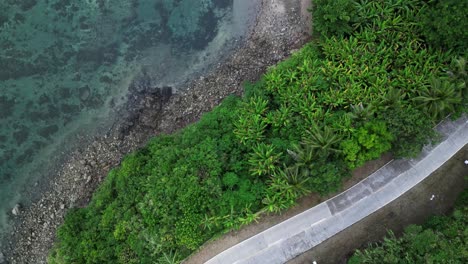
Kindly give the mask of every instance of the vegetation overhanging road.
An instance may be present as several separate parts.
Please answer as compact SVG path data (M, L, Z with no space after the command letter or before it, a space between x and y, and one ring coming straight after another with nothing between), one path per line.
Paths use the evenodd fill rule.
M468 143L468 117L464 116L455 121L444 121L435 128L443 137L443 141L434 146L428 146L424 148L422 153L415 159L407 159L393 160L377 171L353 187L330 199L308 210L262 232L228 249L209 260L206 264L243 263L283 263L299 255L373 213L399 197L422 181L447 161Z

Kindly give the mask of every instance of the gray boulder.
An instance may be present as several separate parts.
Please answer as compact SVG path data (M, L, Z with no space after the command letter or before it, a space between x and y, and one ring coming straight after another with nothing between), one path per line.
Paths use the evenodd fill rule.
M18 216L20 213L20 205L18 204L16 204L12 210L12 214L15 216Z

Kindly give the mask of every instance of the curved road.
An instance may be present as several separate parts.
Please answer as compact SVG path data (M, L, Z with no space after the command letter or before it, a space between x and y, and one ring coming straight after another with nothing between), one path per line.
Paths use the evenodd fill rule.
M441 142L434 146L425 146L420 154L416 159L393 160L359 183L340 194L312 208L258 234L224 251L205 263L212 264L239 264L284 263L312 248L343 230L354 224L388 204L421 182L447 161L468 143L468 117L464 116L455 121L444 121L435 128L442 136Z

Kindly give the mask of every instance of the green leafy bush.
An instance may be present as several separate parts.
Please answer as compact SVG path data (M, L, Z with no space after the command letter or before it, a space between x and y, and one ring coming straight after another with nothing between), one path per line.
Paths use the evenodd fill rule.
M451 216L435 216L428 220L423 226L411 225L406 228L404 234L398 238L390 231L388 237L384 238L383 243L379 244L371 244L368 249L361 250L357 250L347 263L353 264L376 263L466 263L468 259L467 242L468 234L466 228L468 224L468 210L466 197L468 192L464 191L461 198L458 203L457 207Z
M260 210L264 183L250 180L247 165L247 156L242 145L238 144L234 132L234 120L237 116L235 109L239 103L239 99L229 97L222 105L212 112L204 116L200 122L175 135L155 138L143 149L125 158L120 167L112 171L94 196L91 203L88 207L70 212L65 223L58 231L59 245L51 256L51 262L84 263L153 263L157 260L168 258L170 252L177 252L177 259L186 256L214 234L229 227L229 222L225 221L206 230L203 225L205 218L248 217L246 206L256 211Z
M252 146L256 143L261 141L265 138L264 132L267 126L267 122L265 117L268 107L268 101L258 96L252 96L248 101L244 103L241 109L238 120L235 123L236 129L233 131L241 143L247 146Z
M253 149L253 154L252 152L248 161L250 166L250 170L253 176L269 176L273 174L278 168L277 166L279 162L281 156L276 153L276 149L273 145L269 145L262 143L258 143Z
M466 60L462 57L456 57L458 58L453 58L448 70L447 69L448 80L454 85L456 92L461 94L461 102L456 109L456 114L465 113L468 111L468 74L466 70Z
M386 122L389 131L395 138L392 148L392 153L397 157L414 157L419 154L423 146L436 138L436 133L432 129L433 125L430 119L426 118L426 115L420 110L410 105L405 106L396 106L385 110L379 115ZM423 133L420 131L426 131Z
M429 6L421 11L419 18L422 22L422 32L428 44L436 48L439 48L447 50L453 50L461 55L466 55L468 47L468 22L466 15L468 12L468 2L456 0L433 0L427 1Z
M334 160L336 161L316 162L314 171L313 169L311 175L309 182L309 189L320 194L324 195L333 192L337 191L341 185L341 180L349 175L349 168L345 164L345 163L338 160Z
M367 161L378 158L383 153L391 149L391 143L394 139L394 136L390 133L388 131L385 123L380 121L374 121L363 124L365 125L357 129L350 139L342 141L341 146L349 167L354 168L361 166Z
M318 33L324 36L330 36L335 35L339 36L348 35L352 32L352 23L356 18L357 13L356 6L356 2L349 0L317 0L313 2L314 8L312 9L313 25L314 32Z

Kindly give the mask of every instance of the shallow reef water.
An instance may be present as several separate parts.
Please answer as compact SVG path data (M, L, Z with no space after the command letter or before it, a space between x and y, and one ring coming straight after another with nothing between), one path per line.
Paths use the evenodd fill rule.
M152 78L152 86L170 86L174 87L214 64L233 47L234 43L245 35L251 21L253 1L235 0L23 0L1 0L0 5L0 231L5 226L12 207L18 202L27 203L27 198L21 193L26 185L32 185L44 175L40 171L48 171L50 156L71 144L65 138L86 128L87 133L94 133L93 128L103 126L114 108L124 103L128 95L130 83L143 71Z

